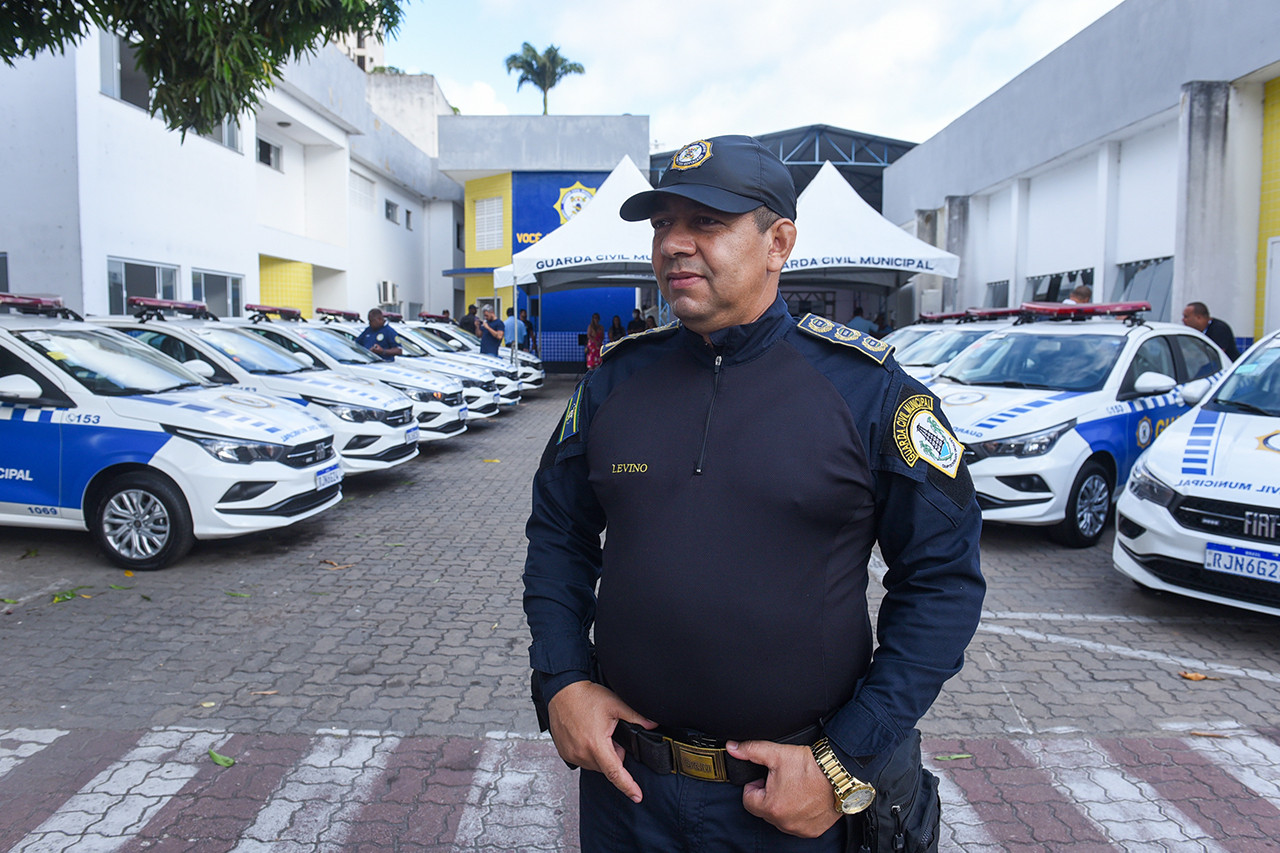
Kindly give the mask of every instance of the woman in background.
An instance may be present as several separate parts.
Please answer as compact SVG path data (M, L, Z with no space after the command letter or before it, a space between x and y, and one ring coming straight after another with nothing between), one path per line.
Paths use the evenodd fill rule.
M587 332L586 355L586 369L593 369L601 363L601 349L604 341L605 331L600 321L599 313L593 313Z
M614 315L611 326L609 330L609 341L612 343L617 341L626 336L627 333L623 325L619 315Z

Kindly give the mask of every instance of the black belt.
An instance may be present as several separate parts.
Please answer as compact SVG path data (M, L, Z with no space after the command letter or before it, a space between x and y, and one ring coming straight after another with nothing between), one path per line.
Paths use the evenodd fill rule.
M691 730L675 729L660 726L652 731L619 719L612 737L627 753L649 769L660 774L679 774L708 781L727 782L741 786L766 776L768 770L762 765L733 757L724 746L726 742ZM814 725L776 741L783 744L810 745L821 736L820 726Z

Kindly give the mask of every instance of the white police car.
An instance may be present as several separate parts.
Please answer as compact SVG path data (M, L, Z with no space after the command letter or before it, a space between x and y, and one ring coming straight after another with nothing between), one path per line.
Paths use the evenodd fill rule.
M419 427L419 444L460 435L466 431L467 410L462 386L457 380L444 375L407 369L383 360L344 336L305 320L297 309L247 304L245 310L253 312L251 319L234 318L221 321L248 330L292 353L308 359L319 368L383 383L413 400L414 415ZM280 321L272 322L271 316L279 317Z
M268 397L210 386L181 364L122 334L81 321L57 300L0 294L0 301L25 313L0 316L0 445L5 451L0 471L0 525L90 530L110 560L128 569L160 569L185 555L195 539L227 537L285 526L313 515L340 501L342 472L334 453L332 431L301 410Z
M409 398L381 384L317 369L262 338L213 318L202 303L130 297L126 304L138 311L138 316L93 318L95 322L117 329L184 363L203 362L210 379L218 384L278 397L303 407L333 431L342 469L348 475L384 469L403 463L417 455L419 431ZM182 317L164 317L163 311L177 311Z
M516 350L513 366L510 348L505 346L498 356L480 353L480 341L476 336L450 323L433 320L410 323L409 327L436 342L445 346L441 353L453 352L459 357L481 359L486 363L508 370L514 368L524 390L541 388L545 381L545 371L541 358L522 350Z
M895 348L895 358L908 374L925 383L940 369L973 343L990 333L1011 327L1015 317L1021 313L1021 309L990 309L972 308L958 314L938 315L956 319L956 323L934 327L933 331L916 338L905 346Z
M1160 434L1134 466L1128 485L1118 503L1113 560L1116 568L1142 586L1280 616L1280 334L1280 330L1263 337L1241 357L1223 380L1207 393L1207 382L1191 383L1184 391L1185 400L1197 405Z
M505 402L504 393L512 393L512 387L518 401L519 389L509 377L515 375L509 372L500 379L491 369L475 364L439 358L402 333L402 328L394 326L402 353L395 357L395 364L406 368L451 376L459 380L463 385L469 418L489 418L499 413L501 405ZM324 320L325 328L354 342L364 327L354 312L320 308L315 311ZM349 317L357 317L354 322Z
M1024 323L989 334L965 350L930 384L962 444L985 521L1052 526L1055 539L1077 548L1097 543L1109 514L1116 488L1124 484L1136 458L1187 406L1177 394L1184 383L1219 373L1226 358L1208 338L1183 325L1143 322L1139 315L1150 307L1145 303L1071 305L1024 302Z

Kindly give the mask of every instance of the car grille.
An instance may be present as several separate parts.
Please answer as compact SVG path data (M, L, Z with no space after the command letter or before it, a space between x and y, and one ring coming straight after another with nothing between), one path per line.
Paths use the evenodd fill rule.
M967 465L971 465L977 461L985 457L977 450L966 446L962 455L964 463Z
M1121 547L1130 557L1158 578L1173 585L1253 603L1271 606L1280 606L1280 584L1272 582L1205 570L1201 564L1188 561L1174 560L1162 557L1138 555L1122 543Z
M1280 514L1256 506L1196 497L1179 497L1169 509L1180 526L1195 530L1242 540L1273 544L1280 544L1280 524L1270 523L1260 523L1254 518L1252 524L1246 524L1246 514L1253 514L1273 517Z
M517 377L517 371L499 370L494 370L495 377L496 376L510 380L515 380Z
M282 461L288 466L296 468L305 468L334 456L333 441L331 437L290 448Z
M221 508L217 512L236 515L273 516L290 517L301 514L322 505L327 502L339 493L342 484L334 484L323 489L307 492L290 498L268 507L260 508L241 508L237 509Z
M462 405L463 401L463 393L460 391L452 394L444 395L442 401L445 405L452 406Z
M390 426L399 426L409 424L413 419L412 410L411 406L406 408L389 412L384 415L383 422Z

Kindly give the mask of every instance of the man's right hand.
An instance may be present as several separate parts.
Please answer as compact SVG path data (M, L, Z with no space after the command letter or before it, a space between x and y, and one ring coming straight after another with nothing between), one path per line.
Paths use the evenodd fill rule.
M618 720L624 720L652 730L657 724L639 715L610 690L598 684L584 680L567 685L553 696L548 706L551 735L560 755L565 761L586 769L603 773L610 782L633 801L639 803L642 798L641 789L623 765L624 750L611 737Z

